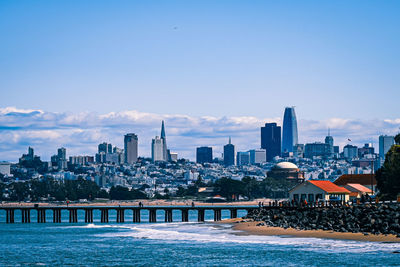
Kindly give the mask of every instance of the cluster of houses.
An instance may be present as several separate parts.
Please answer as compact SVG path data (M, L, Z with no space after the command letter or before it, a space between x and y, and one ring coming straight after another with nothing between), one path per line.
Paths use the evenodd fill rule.
M341 176L333 182L326 180L306 180L289 191L289 201L314 203L320 201L355 201L372 195L375 193L376 181L373 174L347 174Z

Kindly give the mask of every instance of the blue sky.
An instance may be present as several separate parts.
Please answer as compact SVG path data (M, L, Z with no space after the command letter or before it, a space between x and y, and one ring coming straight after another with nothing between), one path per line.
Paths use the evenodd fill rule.
M296 106L298 120L316 121L324 133L331 119L350 120L373 128L374 132L358 140L375 139L377 133L389 131L367 122L389 120L395 123L399 117L400 78L400 1L10 1L2 0L0 4L0 108L14 107L18 110L39 110L47 114L73 114L78 117L88 113L98 116L115 112L119 114L129 111L152 114L158 118L186 116L198 119L203 117L224 118L248 117L257 118L262 125L264 119L281 119L285 106ZM33 126L24 125L19 117L8 118L0 127L0 137L5 140L8 134L19 134L9 127L10 122L24 131L37 131ZM16 149L17 143L0 143L0 156L10 161L12 148ZM300 141L305 142L310 138L321 139L300 124ZM248 143L259 144L258 135ZM130 131L137 132L142 131L133 124ZM88 130L87 125L76 125L79 129ZM155 135L155 121L149 135ZM32 139L39 149L44 145ZM60 125L52 120L48 125ZM100 136L105 139L113 137Z

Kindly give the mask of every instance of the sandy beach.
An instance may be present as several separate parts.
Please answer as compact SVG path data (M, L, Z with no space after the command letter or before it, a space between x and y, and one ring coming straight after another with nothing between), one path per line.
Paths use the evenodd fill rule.
M400 243L400 238L398 238L394 235L372 235L374 234L365 235L362 233L346 233L329 231L317 230L299 230L291 228L286 229L278 227L260 226L255 225L261 222L250 221L240 222L244 220L240 218L224 220L218 223L227 223L232 224L234 230L241 231L236 233L239 235L254 235L277 236L285 236L298 237L317 238L334 239L347 240L364 241L377 242L381 242Z

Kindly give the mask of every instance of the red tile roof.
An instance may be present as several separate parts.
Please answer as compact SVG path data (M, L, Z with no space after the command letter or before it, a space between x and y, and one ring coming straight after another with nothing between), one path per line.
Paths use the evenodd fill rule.
M329 181L321 180L309 180L307 181L314 185L328 193L350 193L350 191L345 188L339 186Z
M358 184L348 184L344 186L346 187L345 188L352 192L358 192L367 193L371 193L372 191L372 190L362 185Z
M376 182L375 175L371 174L346 174L339 177L339 178L334 181L334 184L341 186L343 186L347 184L355 183L363 185L371 185L371 177L373 185L376 185ZM373 177L370 176L374 175L373 176Z

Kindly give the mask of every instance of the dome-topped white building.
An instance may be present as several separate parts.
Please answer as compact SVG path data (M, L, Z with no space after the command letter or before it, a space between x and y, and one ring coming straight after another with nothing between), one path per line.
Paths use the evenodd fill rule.
M283 179L289 179L304 180L304 173L300 171L300 170L296 164L289 162L281 162L272 167L272 169L267 174L268 177Z
M290 162L281 162L277 164L274 167L274 168L279 169L298 169L298 166Z

